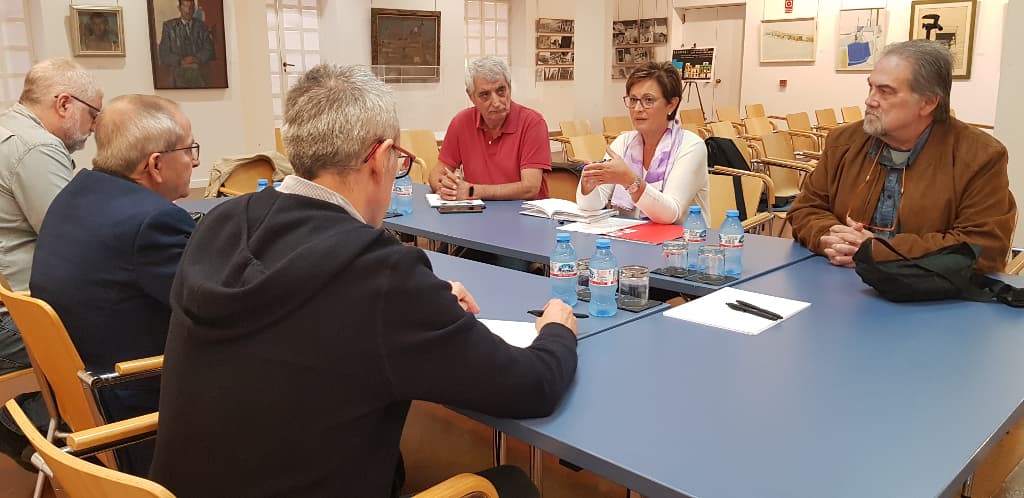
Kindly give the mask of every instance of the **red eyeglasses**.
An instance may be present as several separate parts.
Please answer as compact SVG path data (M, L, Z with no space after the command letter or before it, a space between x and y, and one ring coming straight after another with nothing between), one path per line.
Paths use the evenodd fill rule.
M415 155L395 144L393 147L399 154L398 155L399 164L395 175L395 179L405 178L411 171L412 165L416 158ZM375 143L363 160L364 163L369 161L383 143L383 140Z

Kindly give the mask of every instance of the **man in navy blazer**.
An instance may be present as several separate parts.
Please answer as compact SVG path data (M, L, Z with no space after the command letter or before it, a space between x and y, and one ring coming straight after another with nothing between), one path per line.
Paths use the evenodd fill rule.
M111 372L116 362L163 354L169 319L169 292L182 252L196 224L186 211L171 202L188 195L191 171L200 164L190 122L175 102L158 96L128 95L112 100L95 121L97 151L92 170L81 170L54 200L45 217L39 234L30 283L31 294L49 303L60 316L87 369L97 374ZM149 378L101 390L103 411L109 422L156 411L159 397L159 378ZM152 447L128 451L121 460L122 469L138 475L146 475Z

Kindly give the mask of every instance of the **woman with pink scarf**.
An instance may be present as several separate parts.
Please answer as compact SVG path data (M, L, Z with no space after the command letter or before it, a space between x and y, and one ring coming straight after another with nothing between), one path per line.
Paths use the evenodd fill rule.
M682 92L680 72L670 63L649 62L638 66L627 79L624 101L635 129L618 136L609 147L604 161L585 165L576 194L576 201L580 208L590 210L605 208L609 204L618 209L621 215L636 218L645 217L656 223L681 224L687 215L689 205L699 205L706 214L710 206L706 146L698 136L681 128L675 118Z

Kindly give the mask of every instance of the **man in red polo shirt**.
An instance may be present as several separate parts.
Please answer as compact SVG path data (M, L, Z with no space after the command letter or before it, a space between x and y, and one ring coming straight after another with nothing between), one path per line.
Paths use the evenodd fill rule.
M475 198L501 200L537 199L549 197L544 173L552 168L547 126L540 113L511 101L510 71L502 60L486 56L470 63L466 74L467 94L474 106L459 112L450 123L439 154L440 166L430 172L429 179L432 190L446 200ZM461 165L463 172L462 178L455 172Z

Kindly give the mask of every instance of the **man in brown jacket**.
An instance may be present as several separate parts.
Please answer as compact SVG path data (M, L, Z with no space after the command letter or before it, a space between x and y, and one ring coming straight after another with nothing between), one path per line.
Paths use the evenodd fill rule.
M1004 268L1015 223L1016 205L1008 186L1006 147L991 136L950 116L949 99L952 80L952 58L947 48L934 42L917 40L890 45L885 49L868 79L869 91L864 120L832 130L818 166L807 178L789 213L795 239L816 253L827 256L833 265L853 267L852 257L863 241L871 237L885 238L909 258L964 241L978 245L983 250L977 266L979 271L1000 271ZM878 244L874 248L876 259L892 259L897 257Z

